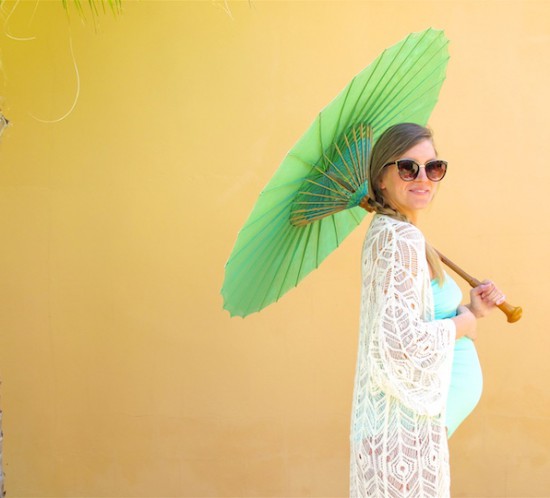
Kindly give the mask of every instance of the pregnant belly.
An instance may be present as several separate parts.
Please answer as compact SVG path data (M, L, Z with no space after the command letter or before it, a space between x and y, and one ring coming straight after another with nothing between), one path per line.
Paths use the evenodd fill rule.
M478 356L473 342L469 338L463 337L456 341L454 351L451 380L447 403L446 421L446 425L448 429L448 437L450 437L458 427L473 410L480 399L482 391L482 374Z

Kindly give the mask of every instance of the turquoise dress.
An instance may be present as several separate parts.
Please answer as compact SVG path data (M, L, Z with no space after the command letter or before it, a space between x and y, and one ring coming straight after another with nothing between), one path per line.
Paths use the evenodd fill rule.
M451 380L447 402L446 423L449 438L466 417L472 412L481 397L482 389L482 372L476 349L473 341L466 337L462 337L456 341L454 350ZM434 300L435 319L444 319L456 316L457 309L462 299L462 292L454 280L449 275L445 274L444 286L440 286L436 280L432 280L431 284Z

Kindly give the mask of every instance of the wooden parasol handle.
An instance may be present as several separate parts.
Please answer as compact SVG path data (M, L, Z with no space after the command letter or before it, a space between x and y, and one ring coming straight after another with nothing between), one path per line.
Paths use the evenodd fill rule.
M478 286L481 282L467 273L450 260L445 256L436 250L442 262L450 268L456 273L464 279L472 287ZM509 323L513 323L517 321L521 318L522 314L522 307L515 307L506 302L505 302L497 306L507 317Z

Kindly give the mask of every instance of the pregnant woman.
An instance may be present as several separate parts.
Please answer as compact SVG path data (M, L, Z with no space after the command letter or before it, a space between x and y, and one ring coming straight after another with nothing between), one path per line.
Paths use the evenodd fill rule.
M415 124L405 123L393 126L384 132L373 147L369 165L369 192L360 205L375 213L366 236L362 254L362 288L360 330L352 414L351 445L350 494L354 497L444 498L450 496L450 476L447 439L478 402L481 391L481 372L474 344L477 332L477 321L504 301L504 296L492 282L485 282L471 290L469 303L461 305L461 293L457 285L443 270L436 252L426 242L417 224L419 214L430 204L447 169L447 163L437 157L430 130Z

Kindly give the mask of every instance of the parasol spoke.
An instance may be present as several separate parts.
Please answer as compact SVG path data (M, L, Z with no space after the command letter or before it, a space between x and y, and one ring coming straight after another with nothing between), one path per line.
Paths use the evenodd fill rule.
M272 237L267 239L269 243L263 250L255 250L243 266L244 271L248 273L253 272L256 278L252 279L247 279L236 291L236 296L248 296L249 301L255 300L260 293L259 289L268 274L276 263L279 256L286 245L290 249L294 244L296 239L300 239L301 231L294 227L290 228L286 223L286 229L278 233L276 237Z
M415 74L415 78L408 81L407 85L412 81L416 84L410 90L402 89L391 99L392 103L392 107L384 110L386 123L395 118L395 114L390 113L396 110L400 112L407 108L407 105L414 104L419 95L420 97L425 93L430 93L436 87L440 87L443 81L443 78L439 81L432 82L431 76L438 73L440 70L441 64L431 70L423 79L416 78L417 74L425 74L423 71L430 61L427 61L425 65L419 68ZM420 91L418 90L425 81L430 81L431 86L424 91ZM382 111L376 110L372 119L376 121ZM411 101L407 102L410 97ZM381 126L384 126L382 121Z
M239 233L238 242L241 244L236 245L232 253L228 264L242 257L245 260L252 260L256 252L262 252L259 250L268 245L270 236L276 232L275 228L282 227L294 228L287 222L289 214L288 206L283 206L283 208L271 214L272 218L258 229L258 228L249 235L247 240L243 240L242 235L245 229L250 227L244 227ZM233 270L237 276L242 268Z
M337 197L335 196L331 196L326 194L322 194L316 191L301 191L297 194L301 196L299 197L306 196L315 197L319 197L322 199L327 199L336 200L340 201L342 198L341 196ZM296 204L299 201L295 201Z
M337 153L340 158L342 163L346 169L349 179L352 184L353 190L354 192L359 186L359 182L358 184L356 178L353 172L351 167L350 169L348 162L345 157L337 143L335 143L335 149ZM353 156L354 155L350 154L350 159L353 163ZM342 175L344 178L346 176Z
M392 81L392 77L393 64L398 68L403 64L409 65L411 60L410 56L415 47L413 46L408 53L401 53L407 50L411 36L410 34L400 47L398 52L395 56L390 58L388 65L378 77L375 87L370 90L370 98L364 102L355 118L357 120L364 121L368 120L368 115L375 109L379 107L381 98L386 103L386 98L383 97L388 84ZM388 51L384 51L380 60L385 62L389 55ZM365 112L368 108L368 113Z
M355 129L352 129L352 133L354 138L353 145L350 142L348 136L344 136L344 140L347 148L350 154L350 160L352 167L352 171L350 171L350 176L354 177L355 189L356 191L364 180L359 173L361 172L360 163L361 157L359 153L358 143L355 131Z
M402 65L397 63L397 59L392 60L388 69L389 74L382 90L381 96L377 100L376 104L369 109L369 115L374 116L378 115L380 109L383 109L392 102L396 94L399 94L418 75L425 52L419 57L415 57L411 54L418 52L420 45L425 41L423 37L410 47L408 52L405 56L406 63ZM426 49L429 50L435 42L433 39Z

